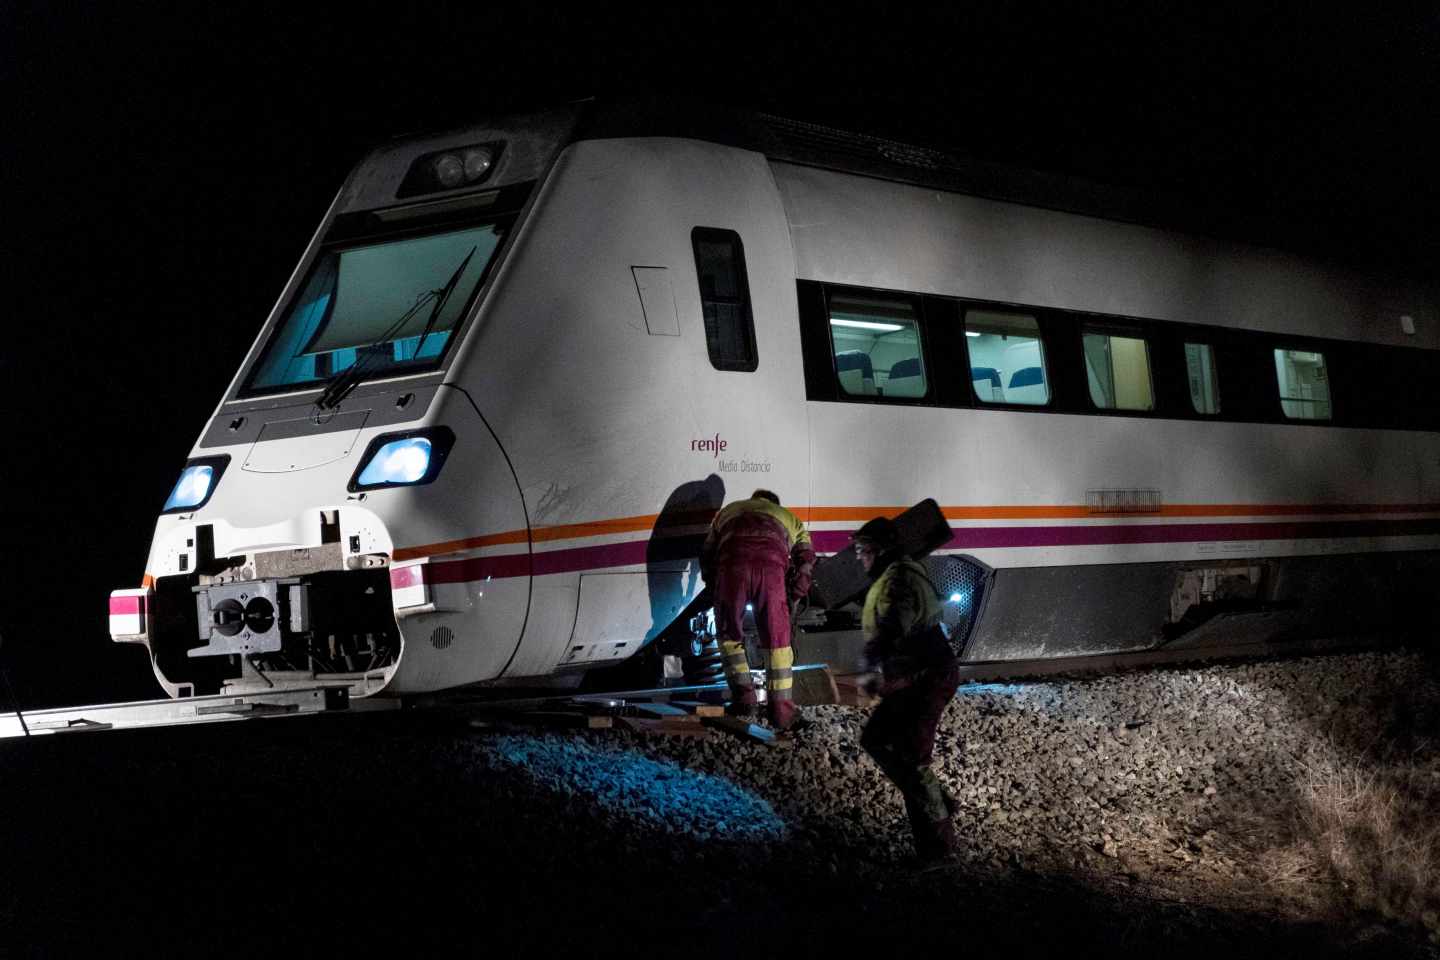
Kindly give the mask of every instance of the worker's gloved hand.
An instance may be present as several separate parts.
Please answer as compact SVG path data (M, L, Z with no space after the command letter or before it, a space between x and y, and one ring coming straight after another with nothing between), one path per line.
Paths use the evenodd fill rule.
M813 580L813 569L816 562L816 556L809 542L796 543L792 548L786 576L787 596L793 602L809 595Z
M883 687L882 675L877 672L867 672L857 676L856 685L859 692L865 696L873 698L879 696Z
M923 664L919 663L911 656L897 656L886 657L880 670L879 696L889 696L913 685L923 673Z

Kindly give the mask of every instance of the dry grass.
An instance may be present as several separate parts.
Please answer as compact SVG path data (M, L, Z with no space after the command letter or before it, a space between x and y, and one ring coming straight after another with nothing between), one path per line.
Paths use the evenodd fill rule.
M1375 681L1329 714L1296 770L1294 814L1276 818L1270 810L1233 810L1227 827L1248 856L1249 873L1264 886L1305 911L1363 913L1426 931L1433 942L1440 943L1440 686L1435 675L1417 677L1382 669Z
M1269 847L1261 852L1257 859L1257 865L1266 885L1287 890L1298 887L1313 884L1322 876L1310 851L1299 844L1293 842L1287 845Z
M1316 865L1332 878L1342 903L1405 924L1425 927L1433 939L1440 940L1440 784L1436 771L1423 764L1391 761L1378 765L1346 762L1332 749L1316 750L1306 764L1299 782L1301 804L1297 812L1298 839Z

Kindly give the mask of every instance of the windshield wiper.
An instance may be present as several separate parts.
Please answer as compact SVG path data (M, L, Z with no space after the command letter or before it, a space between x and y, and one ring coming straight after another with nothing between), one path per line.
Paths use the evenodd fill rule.
M413 317L420 307L437 295L437 291L427 291L378 338L370 343L357 348L357 358L355 362L331 378L315 404L322 409L334 409L363 378L374 358L373 348L390 340Z
M432 331L441 311L445 305L457 284L460 277L477 250L477 245L465 256L439 294L431 311L422 334L417 342L413 356L418 357L426 339Z
M442 288L426 292L374 341L359 348L356 362L332 378L316 402L317 408L334 409L362 381L374 362L376 355L374 348L391 341L415 315L424 304L433 300L433 306L415 351L417 355L425 339L432 331L441 310L456 286L461 275L478 248L474 248L465 256Z

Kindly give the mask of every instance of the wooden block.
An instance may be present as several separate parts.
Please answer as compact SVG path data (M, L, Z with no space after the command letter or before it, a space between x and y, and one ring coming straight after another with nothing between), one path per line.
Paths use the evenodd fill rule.
M725 715L725 708L723 704L714 704L691 700L672 700L674 706L681 708L698 717L719 717Z
M859 690L855 676L835 678L834 682L836 686L838 704L861 707L870 707L879 703L879 698L870 696Z
M840 693L835 679L827 667L822 666L817 668L796 669L793 674L792 700L799 706L811 706L837 704L841 702Z
M894 519L903 552L909 556L920 559L952 540L953 533L935 499L927 498L904 511Z
M700 737L707 737L711 734L694 718L687 717L683 718L668 717L660 719L629 716L619 718L620 727L636 732L657 735Z
M615 724L610 716L591 715L575 712L541 711L529 711L511 715L504 718L514 722L566 728L609 729Z
M836 609L849 601L862 599L869 587L870 581L851 544L831 556L819 559L814 568L811 597L820 606L827 609ZM896 529L903 553L919 559L951 540L952 532L934 499L926 499L895 516Z

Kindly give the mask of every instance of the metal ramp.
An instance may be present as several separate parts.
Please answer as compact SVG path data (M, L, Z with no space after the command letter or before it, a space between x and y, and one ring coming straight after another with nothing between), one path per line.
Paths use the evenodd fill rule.
M210 723L282 716L316 714L350 709L349 691L346 687L318 686L277 690L241 695L232 694L55 708L23 712L23 720L12 711L0 713L0 738L32 736L78 733L108 730Z

